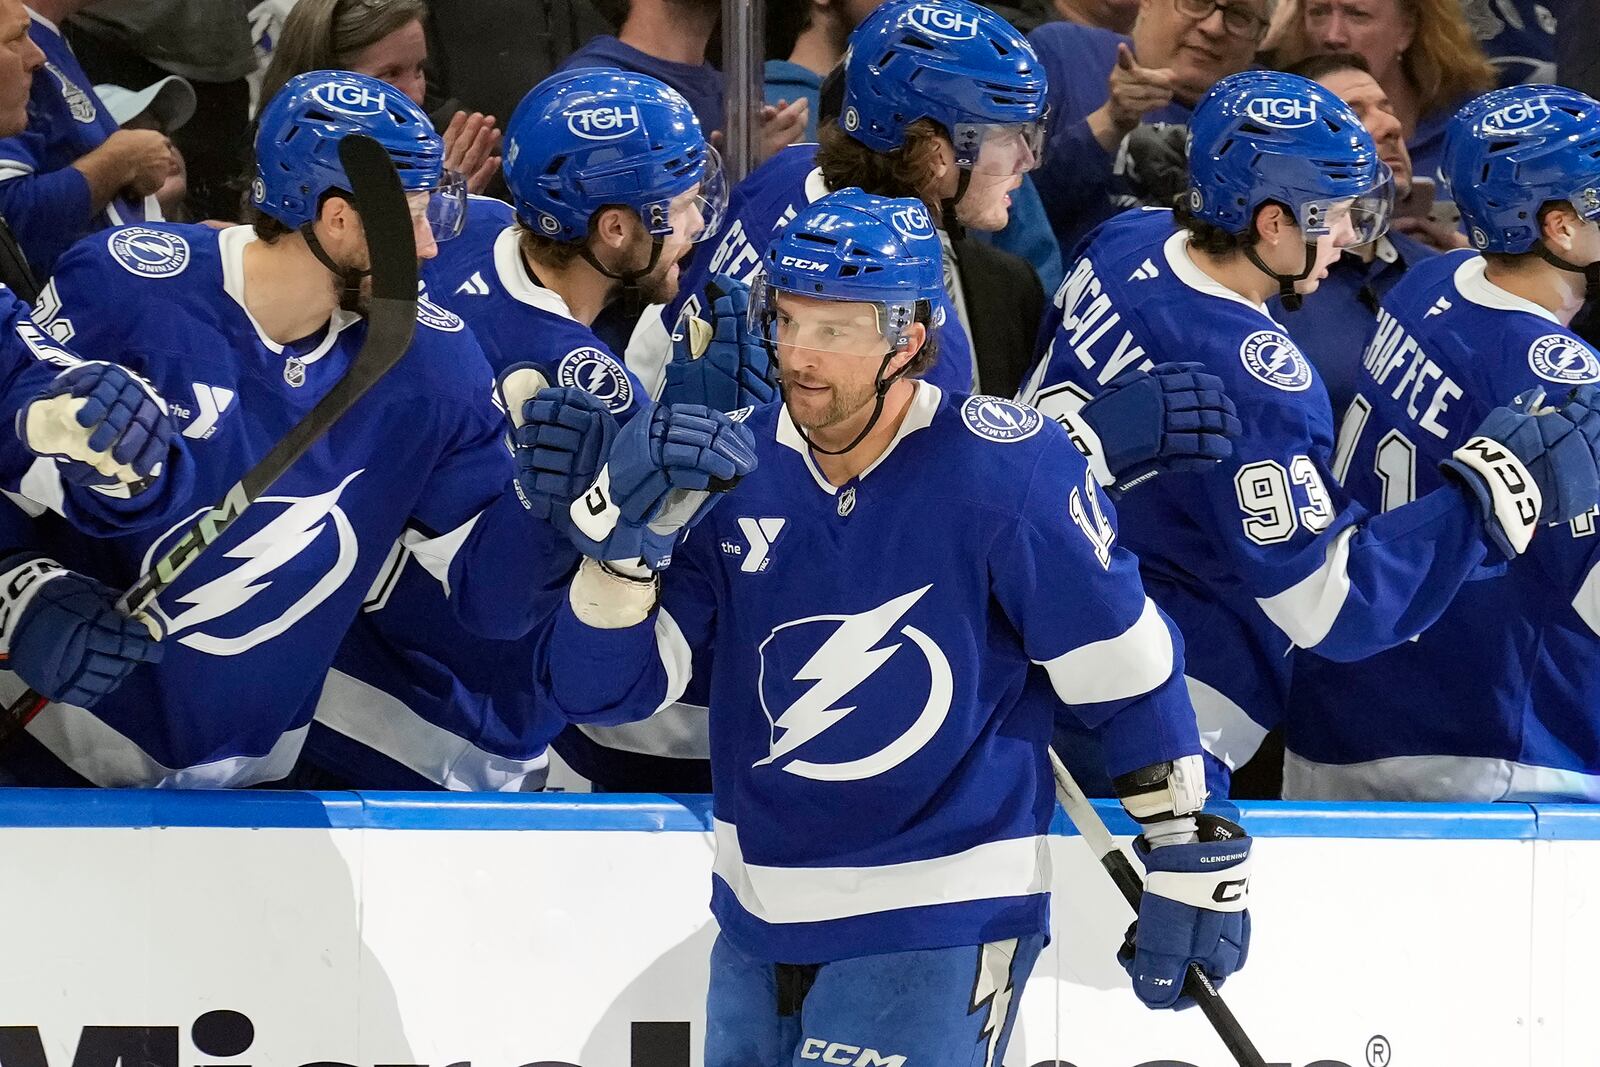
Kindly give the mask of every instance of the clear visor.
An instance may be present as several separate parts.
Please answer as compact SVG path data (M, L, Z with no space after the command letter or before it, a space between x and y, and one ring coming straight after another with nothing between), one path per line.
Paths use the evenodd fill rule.
M1359 247L1375 240L1388 231L1394 200L1393 177L1386 174L1384 180L1368 193L1355 197L1308 201L1300 204L1299 223L1308 241L1327 235L1332 237L1334 248Z
M406 196L413 220L419 222L426 221L435 242L442 242L459 235L464 227L467 203L467 191L465 175L446 169L439 187L409 192Z
M763 274L752 283L748 313L749 331L777 350L796 350L877 358L908 343L905 333L915 316L914 304L907 302L870 302L826 299L803 296L769 286Z
M1045 121L1008 124L960 124L956 127L955 140L957 162L969 166L973 171L989 175L1008 176L1023 174L1036 168L1041 160L1045 134Z
M670 203L668 226L652 226L653 232L664 239L678 238L695 244L714 235L720 227L728 203L728 187L720 156L714 147L708 145L706 163L700 182L697 186L677 195Z

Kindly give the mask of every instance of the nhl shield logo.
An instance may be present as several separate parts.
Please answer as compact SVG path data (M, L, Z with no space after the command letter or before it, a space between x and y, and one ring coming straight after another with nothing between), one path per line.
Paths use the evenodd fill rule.
M1312 382L1312 374L1309 362L1288 337L1277 331L1266 330L1253 333L1245 339L1240 348L1241 360L1251 375L1264 383L1286 391L1296 392L1306 390Z
M1589 347L1575 337L1561 334L1551 334L1540 338L1530 346L1528 359L1530 367L1538 376L1546 380L1563 384L1585 384L1600 381L1600 361Z

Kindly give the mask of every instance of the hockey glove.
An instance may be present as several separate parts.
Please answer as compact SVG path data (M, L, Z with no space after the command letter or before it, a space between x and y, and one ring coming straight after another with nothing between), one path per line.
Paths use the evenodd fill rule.
M103 362L84 362L61 372L51 384L18 412L16 426L19 437L30 452L57 460L62 477L74 483L100 487L125 486L128 493L139 493L160 476L176 443L177 429L165 402L146 380L119 365Z
M764 404L777 398L776 369L766 345L749 330L747 318L749 291L745 284L725 275L716 275L707 283L704 293L710 319L699 318L685 312L674 332L672 358L665 370L665 383L660 399L662 403L699 405L723 412Z
M1525 550L1538 523L1564 523L1592 508L1600 497L1600 390L1586 384L1574 390L1560 410L1544 407L1542 390L1520 396L1511 405L1492 410L1470 440L1441 465L1442 471L1458 480L1476 499L1484 515L1490 539L1509 560Z
M1085 451L1102 485L1125 490L1161 471L1200 471L1233 454L1231 438L1242 432L1233 403L1223 390L1221 379L1202 370L1198 362L1160 364L1147 372L1133 370L1118 376L1083 406L1077 417L1092 433L1075 436L1075 443ZM1092 452L1098 446L1100 464Z
M618 430L617 424L601 400L578 388L547 388L543 375L533 365L525 363L506 368L496 386L513 424L508 439L516 467L516 493L525 507L541 519L550 520L554 514L564 516L567 508L592 484Z
M719 497L755 468L754 440L747 428L718 412L694 405L669 406L658 404L639 412L618 434L593 485L570 508L573 541L584 555L598 560L629 563L640 560L652 571L669 566L673 549L681 536L707 513Z
M1247 909L1250 839L1239 825L1213 815L1197 815L1198 841L1152 847L1142 835L1134 841L1135 851L1148 871L1138 919L1131 927L1117 957L1132 978L1135 994L1150 1008L1188 1008L1194 1001L1181 995L1188 964L1196 962L1217 987L1246 962L1250 937L1250 917Z
M130 617L117 610L117 593L99 582L61 567L58 563L34 554L19 554L0 561L0 654L6 668L13 671L33 689L51 700L87 708L115 689L138 664L159 662L163 651L155 625L145 616Z

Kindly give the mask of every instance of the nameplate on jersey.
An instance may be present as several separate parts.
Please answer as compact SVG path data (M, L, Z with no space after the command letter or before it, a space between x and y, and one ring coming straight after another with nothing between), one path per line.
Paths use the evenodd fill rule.
M1312 383L1312 373L1310 364L1294 343L1283 333L1271 329L1251 333L1240 346L1240 358L1247 371L1255 378L1275 388L1292 392L1305 391Z
M1044 422L1043 416L1033 408L1015 401L987 395L976 395L968 398L962 405L961 414L964 423L971 432L987 440L1002 443L1011 443L1024 440L1036 434Z
M602 402L610 412L617 413L626 410L632 402L632 386L627 374L615 358L600 349L592 347L582 347L573 350L563 357L557 368L557 384L562 387L581 389Z
M1536 340L1529 348L1528 361L1533 373L1546 380L1563 384L1585 384L1600 381L1600 361L1589 347L1576 338L1563 334L1550 334Z
M114 231L108 239L108 248L114 260L124 269L137 276L149 278L164 278L178 275L186 269L191 257L190 247L185 239L175 234L143 227L129 227Z

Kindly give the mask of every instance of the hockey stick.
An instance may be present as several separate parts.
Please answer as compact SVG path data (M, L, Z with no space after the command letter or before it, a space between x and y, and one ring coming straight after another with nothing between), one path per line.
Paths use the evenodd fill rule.
M1056 786L1057 798L1082 837L1134 911L1138 912L1143 894L1143 882L1130 861L1114 841L1108 829L1055 752L1051 750L1049 754ZM1198 963L1190 963L1182 991L1196 1002L1240 1067L1266 1067L1265 1061Z
M121 598L117 608L129 616L146 610L204 550L218 541L252 502L259 498L399 361L409 347L416 321L418 286L417 258L411 213L396 172L385 150L371 137L349 134L339 142L340 160L349 178L368 244L372 283L365 340L342 378L215 506L197 518L176 542ZM50 701L30 688L0 714L0 747L15 737Z

